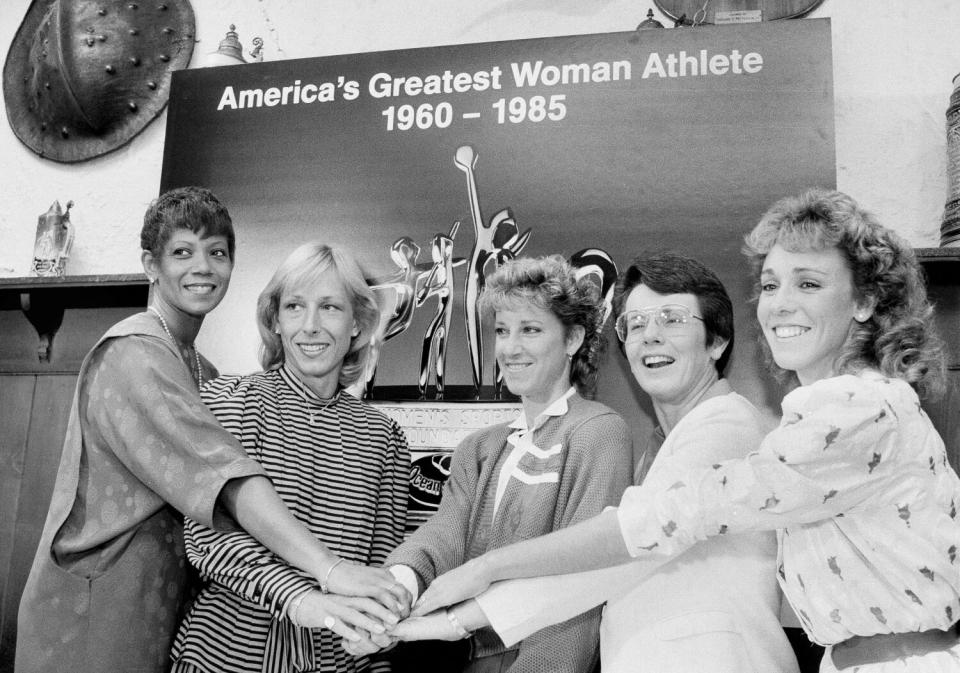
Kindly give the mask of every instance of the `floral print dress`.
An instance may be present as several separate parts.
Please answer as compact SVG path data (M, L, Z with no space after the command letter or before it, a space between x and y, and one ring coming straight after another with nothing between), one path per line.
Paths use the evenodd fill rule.
M960 617L960 520L960 481L948 463L944 445L908 383L869 371L856 375L835 376L795 390L784 398L782 422L745 460L727 461L697 470L664 464L660 469L674 469L669 479L659 479L660 489L631 488L624 494L618 513L623 538L632 555L640 557L672 556L706 537L750 530L777 529L779 546L778 571L780 584L811 639L827 647L855 636L949 629ZM960 646L950 650L894 662L860 667L860 671L905 670L960 670ZM831 670L828 653L823 670Z
M168 669L170 647L183 604L187 576L182 531L182 512L213 526L227 519L216 514L216 502L223 485L232 478L263 474L263 469L245 453L237 440L220 426L201 400L197 385L175 346L151 313L140 313L113 326L91 351L82 364L49 513L20 606L15 670L22 673L64 671L75 673L159 673ZM204 376L213 377L216 371L206 362Z

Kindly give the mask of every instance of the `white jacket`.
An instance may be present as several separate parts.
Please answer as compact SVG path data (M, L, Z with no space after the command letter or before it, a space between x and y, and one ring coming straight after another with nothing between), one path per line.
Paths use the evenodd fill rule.
M702 542L650 574L650 566L636 562L612 568L575 574L501 582L476 599L499 635L509 645L550 624L558 623L606 601L601 627L601 661L603 673L687 673L705 671L716 673L798 673L797 662L780 624L781 595L776 578L777 548L774 532L719 536ZM764 435L763 419L755 407L740 395L730 392L707 399L688 413L668 435L643 483L657 481L660 467L670 460L710 464L745 455L758 447Z

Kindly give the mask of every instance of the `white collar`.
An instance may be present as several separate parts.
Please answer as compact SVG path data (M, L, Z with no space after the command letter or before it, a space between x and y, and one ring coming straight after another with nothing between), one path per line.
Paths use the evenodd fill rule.
M534 420L533 427L539 427L547 417L556 416L561 416L567 413L569 406L568 401L576 392L576 388L572 386L560 396L549 404ZM515 430L526 431L528 428L525 414L521 412L516 419L509 424L508 427Z

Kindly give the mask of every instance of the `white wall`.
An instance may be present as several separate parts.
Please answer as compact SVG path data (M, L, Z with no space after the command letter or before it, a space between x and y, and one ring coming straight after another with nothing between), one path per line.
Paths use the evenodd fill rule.
M960 3L949 0L827 0L809 16L832 18L838 188L849 193L917 246L937 246L940 220L947 193L945 115L954 77L960 70ZM198 41L191 66L196 68L217 45L232 22L247 50L254 35L264 37L266 60L476 42L630 30L645 17L647 5L630 0L418 0L194 0ZM103 157L72 166L43 160L15 139L2 108L0 124L0 276L26 276L32 254L37 217L55 200L76 202L70 216L78 233L68 271L72 274L126 273L140 270L138 237L143 211L158 192L166 118L165 113L126 146ZM200 348L225 371L240 372L256 368L253 349L238 354L236 345L204 329ZM0 1L0 41L4 55L31 0ZM218 325L249 321L249 310L239 315L217 315ZM665 26L673 23L655 11Z

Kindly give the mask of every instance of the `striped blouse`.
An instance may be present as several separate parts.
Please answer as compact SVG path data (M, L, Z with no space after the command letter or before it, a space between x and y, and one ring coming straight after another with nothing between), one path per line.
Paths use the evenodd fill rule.
M321 400L285 367L244 377L221 377L206 385L201 396L222 425L238 437L247 452L259 461L291 512L337 555L362 564L381 565L389 552L403 540L408 491L409 453L403 433L393 420L344 392L332 402ZM318 586L313 578L283 562L243 531L216 532L187 518L184 526L187 555L206 583L180 628L172 652L177 671L246 672L327 671L341 673L388 669L385 661L371 665L367 658L352 658L339 646L339 636L326 629L302 629L284 617L291 599Z

